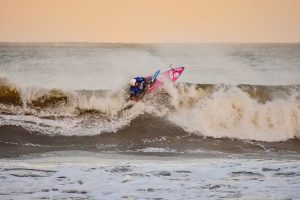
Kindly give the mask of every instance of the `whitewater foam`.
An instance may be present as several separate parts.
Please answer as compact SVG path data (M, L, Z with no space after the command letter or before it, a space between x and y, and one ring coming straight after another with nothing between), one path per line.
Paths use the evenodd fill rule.
M248 93L237 87L234 86L229 88L220 88L210 95L202 99L189 108L183 107L179 108L176 112L171 113L168 117L169 120L183 127L186 131L199 134L210 137L219 138L223 137L254 140L265 141L281 141L299 137L300 113L300 103L297 97L299 98L299 93L291 96L286 99L278 98L264 103L260 103L255 99L251 98ZM180 105L190 104L189 99L186 100L179 98L184 103L180 103ZM192 99L195 94L191 92ZM174 97L178 99L177 93Z
M34 87L18 87L11 83L2 81L2 87L5 91L0 98L2 117L1 125L19 125L29 130L41 132L45 134L55 135L59 134L68 135L95 135L107 132L116 132L126 126L130 126L131 121L144 114L149 114L157 117L166 118L176 126L182 127L185 131L207 137L219 138L223 137L264 141L282 141L299 137L300 112L299 93L297 86L267 86L259 86L243 85L239 86L221 85L211 85L179 84L166 83L163 89L148 95L141 101L137 103L129 102L126 87L122 87L118 90L108 91L96 90L66 91L54 89L46 89ZM22 104L14 104L15 99L20 99Z
M114 154L100 154L72 151L74 152L59 152L29 156L19 159L1 159L0 164L2 170L0 182L0 195L5 198L22 199L64 198L93 199L146 199L156 198L161 199L202 199L221 198L236 199L240 198L247 199L252 199L254 194L257 199L297 199L299 195L299 177L299 164L299 160L289 160L276 158L263 160L259 159L235 159L223 157L213 158L184 158L144 156L134 156Z

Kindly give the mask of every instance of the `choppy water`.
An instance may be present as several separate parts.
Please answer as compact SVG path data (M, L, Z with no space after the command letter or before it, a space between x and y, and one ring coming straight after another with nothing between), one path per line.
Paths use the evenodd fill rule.
M113 154L98 154L83 152L70 152L66 153L51 153L25 157L21 159L0 159L1 170L0 187L0 194L2 199L96 199L242 199L299 199L300 174L299 170L299 160L287 159L276 160L272 159L260 159L256 158L248 159L233 157L229 158L225 156L202 158L179 158L175 159L166 157L117 155Z
M224 163L251 162L253 166L268 164L270 159L281 166L274 168L289 169L299 160L300 142L300 44L83 44L22 44L0 43L0 156L4 158L28 155L34 153L47 156L47 152L77 150L97 153L136 154L145 159L151 155L162 156L167 159L186 158L196 159L195 163L202 162L201 158L212 159L226 155ZM142 101L135 103L128 101L128 80L135 75L148 76L158 69L167 70L170 63L179 66L186 66L185 70L175 85L167 84L160 90L145 96ZM299 171L295 168L291 180L283 178L283 183L292 187L283 189L282 193L275 193L277 186L269 185L269 178L279 180L280 175L267 175L268 172L254 172L257 181L267 182L268 192L265 198L295 198L297 193L293 188L299 186ZM211 191L208 186L219 185L215 188L223 188L222 193L211 198L220 198L226 194L228 198L247 197L248 193L259 190L253 185L245 186L244 192L230 196L232 181L205 178L202 186L192 186L196 188ZM244 165L237 165L236 169L225 172L238 176L252 177L252 171ZM11 158L16 165L22 165L22 159ZM208 198L208 196L198 196L192 191L190 198ZM1 195L15 198L19 197L1 191ZM18 181L9 176L5 176L2 180ZM165 170L165 165L160 165L158 160L154 165ZM9 170L4 166L5 160L1 163L3 173ZM183 184L200 184L191 180ZM142 170L148 170L145 165L137 167ZM97 199L98 195L103 196L97 193L89 197ZM223 167L218 165L214 170L218 171ZM31 183L31 178L21 177ZM183 164L178 168L190 167ZM74 171L82 170L74 166ZM180 182L179 178L174 187ZM223 183L210 183L219 181ZM59 170L65 171L58 166ZM233 174L237 171L242 173Z

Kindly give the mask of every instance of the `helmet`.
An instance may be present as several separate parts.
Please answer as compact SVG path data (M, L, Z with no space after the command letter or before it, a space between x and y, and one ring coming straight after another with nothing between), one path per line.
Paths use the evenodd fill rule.
M133 86L135 86L136 82L137 82L136 79L131 79L130 81L130 85Z

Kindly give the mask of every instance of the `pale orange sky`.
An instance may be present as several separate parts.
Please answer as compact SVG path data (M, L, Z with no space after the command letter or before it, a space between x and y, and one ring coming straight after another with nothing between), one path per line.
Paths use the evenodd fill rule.
M300 0L0 0L0 41L23 42L137 42L243 42L300 42Z

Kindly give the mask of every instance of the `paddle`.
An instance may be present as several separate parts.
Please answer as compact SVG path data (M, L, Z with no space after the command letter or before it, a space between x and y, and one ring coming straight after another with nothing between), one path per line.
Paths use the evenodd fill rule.
M151 84L153 84L160 73L160 69L159 71L158 69L152 77L149 84L150 84L151 87ZM140 100L143 98L147 91L148 87L147 86L146 90L145 90L140 98Z
M152 75L151 83L153 83L156 79L160 72L160 70L157 70L153 76Z

